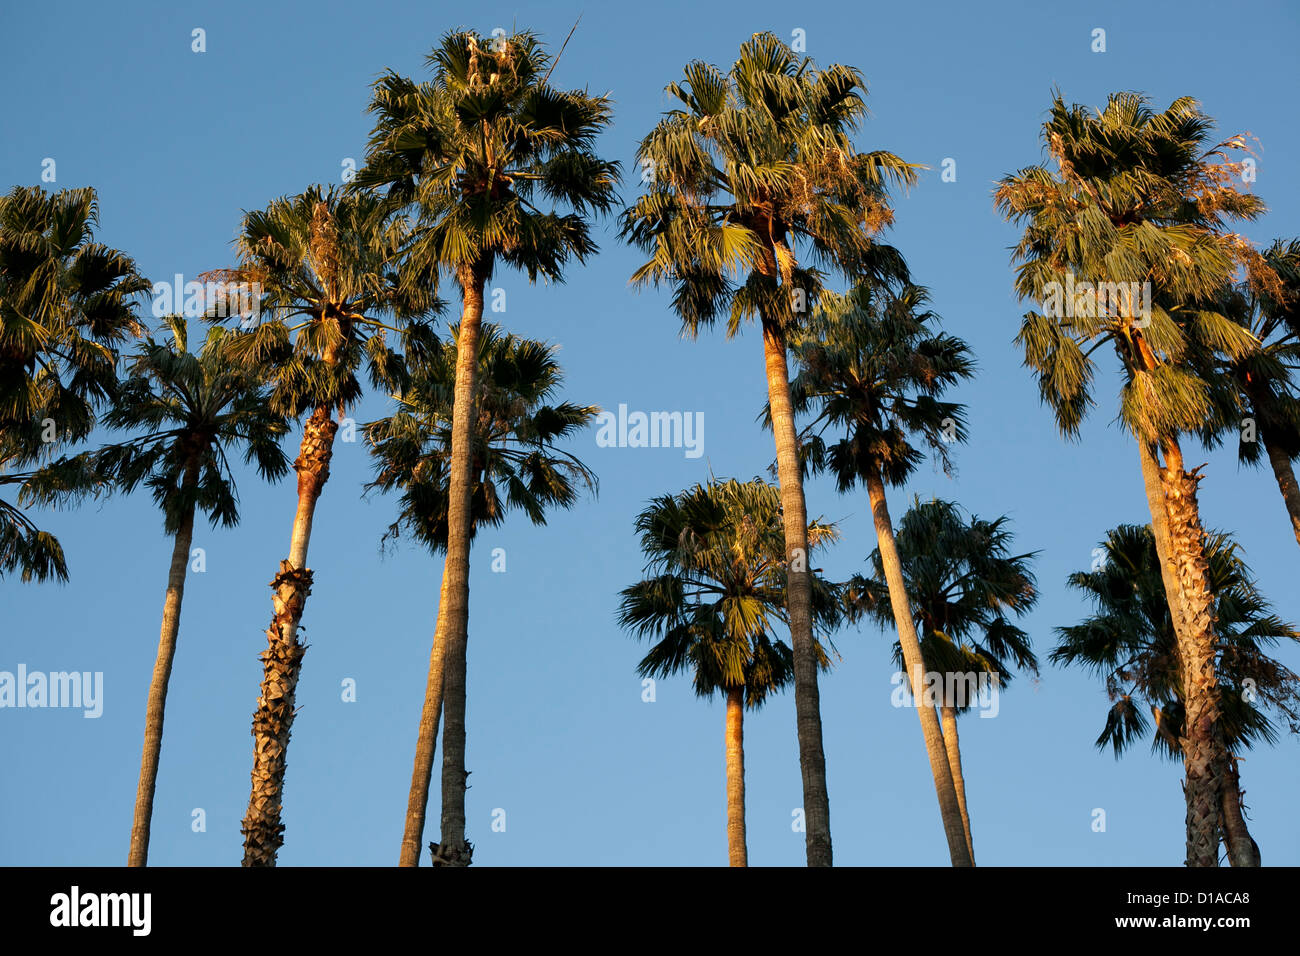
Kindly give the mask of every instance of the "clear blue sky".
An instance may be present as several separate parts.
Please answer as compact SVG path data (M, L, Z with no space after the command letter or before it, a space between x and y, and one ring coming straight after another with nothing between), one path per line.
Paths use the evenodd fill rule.
M1260 139L1257 188L1272 211L1245 231L1256 242L1299 233L1300 131L1295 127L1297 11L1284 3L1043 4L711 3L476 5L323 1L303 6L258 3L9 5L0 15L0 85L10 92L0 113L0 186L38 183L45 157L57 161L57 187L96 186L102 206L102 241L130 252L153 280L228 265L238 214L315 182L339 182L343 159L362 157L369 83L385 68L423 75L423 56L447 28L532 27L557 48L580 11L584 17L554 76L560 85L613 91L617 118L601 147L631 169L635 144L667 105L662 90L693 57L727 65L752 32L805 30L809 55L863 70L873 114L858 142L932 167L898 207L892 235L950 329L972 343L981 374L957 396L969 404L972 436L952 480L926 466L890 501L897 517L914 494L950 497L981 515L1009 514L1023 548L1040 550L1041 603L1027 623L1041 656L1084 608L1063 586L1113 524L1147 521L1135 446L1115 425L1112 388L1075 445L1060 440L1012 341L1020 318L1007 254L1016 232L996 217L989 194L997 177L1040 160L1039 128L1054 86L1070 100L1097 105L1113 90L1143 89L1162 107L1179 94L1198 97L1225 135L1248 130ZM754 420L766 396L757 334L682 341L665 293L630 291L626 280L640 260L603 226L601 254L561 286L531 288L520 275L498 274L512 331L561 344L569 399L610 409L703 411L704 456L688 460L680 449L597 448L594 429L570 446L600 473L600 495L538 529L518 519L480 538L472 562L469 662L468 817L476 864L725 864L723 706L694 698L688 679L659 681L656 703L643 703L634 667L644 650L615 626L617 595L643 568L631 522L646 500L715 475L747 478L765 471L774 452ZM46 516L68 552L73 581L65 586L0 583L0 669L103 671L105 703L98 721L69 710L0 710L0 864L123 864L127 853L145 707L171 544L147 495ZM396 863L436 606L440 564L408 544L384 557L378 546L394 503L360 495L370 464L362 443L338 445L309 555L317 579L304 621L308 643L288 764L282 865ZM1107 706L1101 686L1082 673L1045 668L1039 682L1019 681L1003 696L997 719L963 718L964 758L977 858L982 865L1177 865L1184 855L1180 769L1137 748L1120 762L1092 747ZM242 474L242 527L196 533L208 569L189 578L169 702L150 853L154 865L237 865L271 576L288 547L294 483L269 488ZM843 659L821 685L835 857L839 864L947 864L946 849L915 712L890 706L889 638L868 627L836 637ZM1300 621L1296 547L1270 473L1239 470L1231 452L1190 455L1210 462L1201 493L1206 524L1235 530L1267 594L1286 618ZM789 824L801 799L791 694L747 720L749 858L754 865L802 864L804 839ZM1241 766L1253 830L1267 864L1300 864L1296 738L1286 734L1279 747L1253 752ZM841 522L844 539L822 562L832 577L857 571L874 545L865 495L841 497L823 480L808 487L809 513ZM943 158L956 159L957 182L939 181ZM507 572L491 573L491 550L505 548ZM1095 27L1106 29L1106 53L1090 52ZM192 29L206 30L206 53L191 52ZM356 680L357 702L341 701L343 679ZM491 832L493 809L506 810L506 832ZM1107 811L1106 832L1092 831L1093 808ZM206 833L191 830L194 809L205 811ZM356 415L364 421L384 408L372 399Z

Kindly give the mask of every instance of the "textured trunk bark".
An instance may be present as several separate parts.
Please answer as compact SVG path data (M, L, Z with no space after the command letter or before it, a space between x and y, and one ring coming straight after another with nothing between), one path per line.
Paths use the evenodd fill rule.
M166 697L177 644L180 616L194 524L195 508L191 503L176 534L166 590L158 650L148 695L143 750L127 866L142 867L147 865L152 813L164 725ZM197 461L187 467L181 488L191 491L197 486L199 467Z
M1144 480L1144 487L1152 520L1152 527L1163 583L1176 637L1179 673L1183 672L1183 656L1189 633L1187 604L1181 580L1177 572L1164 489L1163 473L1154 448L1139 438L1137 442ZM1185 781L1184 788L1187 811L1187 824L1190 829L1192 817L1192 798ZM1179 685L1185 690L1183 677L1179 676ZM1189 859L1192 845L1188 842ZM1217 866L1217 845L1214 859ZM1184 750L1185 772L1187 755ZM1176 742L1182 748L1182 739Z
M729 865L733 867L746 867L747 863L743 737L743 712L744 690L741 686L727 689L725 725L726 780L727 788L727 824Z
M1178 577L1173 570L1168 522L1166 514L1160 467L1153 449L1139 438L1138 445L1144 481L1144 487L1150 512L1153 535L1155 541L1162 579L1176 635L1186 631L1184 604Z
M1227 772L1222 795L1223 834L1229 860L1232 867L1258 867L1262 865L1261 855L1258 846L1249 832L1243 812L1238 768L1236 758L1227 758Z
M435 866L468 866L472 861L472 845L467 842L465 830L465 734L466 654L469 601L469 558L472 527L473 449L478 369L477 363L487 265L482 263L461 269L458 274L464 302L457 342L457 359L452 432L452 454L449 469L448 544L444 567L444 599L439 608L439 631L445 630L446 642L443 682L443 745L444 759L442 797L441 842L431 846Z
M1265 448L1288 513L1297 542L1300 543L1300 485L1298 485L1291 461L1284 452L1265 441Z
M883 565L906 668L909 675L914 703L919 717L940 808L952 866L973 866L973 861L968 851L962 817L947 753L935 708L926 702L924 663L912 616L885 496L884 484L878 469L871 465L867 478L868 491Z
M1217 683L1215 613L1204 552L1204 537L1197 500L1198 477L1184 470L1181 449L1175 439L1162 443L1165 460L1161 467L1150 448L1143 450L1143 467L1151 499L1150 468L1156 466L1161 502L1152 503L1153 527L1176 634L1181 686L1185 716L1180 746L1184 755L1186 814L1186 866L1217 867L1223 768L1223 757L1218 739L1219 699Z
M817 662L811 624L811 590L808 567L807 517L789 383L785 337L773 323L763 321L763 338L769 400L776 451L788 569L787 606L794 661L795 702L805 815L806 857L808 866L832 866L832 856L828 798L818 686Z
M959 743L956 708L948 702L941 709L942 732L955 791L960 811L967 849L972 865L974 865L973 842L965 790Z
M251 728L255 741L250 800L241 831L245 837L243 866L275 866L278 850L283 843L282 804L288 747L295 710L296 688L306 647L298 641L298 629L313 580L312 571L305 566L316 504L328 477L337 423L331 420L329 407L321 406L305 421L299 454L294 464L298 477L298 505L292 532L289 558L282 560L270 586L273 591L273 617L266 633L268 646L261 656L264 674Z

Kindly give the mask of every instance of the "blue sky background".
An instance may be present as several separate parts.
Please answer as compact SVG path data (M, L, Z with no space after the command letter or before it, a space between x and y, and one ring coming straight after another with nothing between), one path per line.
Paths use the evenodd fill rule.
M57 186L99 189L103 242L128 251L155 281L230 264L238 214L315 182L339 182L343 160L363 157L369 84L385 67L424 76L423 56L447 28L532 27L556 49L580 12L584 13L553 80L613 94L617 116L601 147L631 170L635 145L668 104L662 90L693 57L727 66L750 33L803 31L818 63L849 62L866 74L872 116L857 141L932 167L898 204L894 241L952 330L973 345L981 374L956 394L970 409L972 437L951 480L927 465L890 502L897 519L913 494L950 497L982 516L1009 514L1022 549L1039 549L1040 604L1027 623L1041 657L1085 608L1063 585L1115 523L1148 521L1134 443L1114 425L1114 388L1105 388L1078 444L1061 441L1013 342L1020 314L1007 253L1017 234L991 208L993 181L1042 157L1038 134L1054 85L1070 100L1099 106L1111 90L1145 90L1161 108L1179 94L1199 97L1223 133L1258 136L1258 183L1271 212L1244 232L1257 243L1299 233L1300 132L1294 124L1300 15L1288 3L1000 4L766 3L538 4L262 3L8 5L0 15L0 186L39 183L44 158L57 161ZM537 529L517 518L480 538L472 558L469 660L468 817L476 864L718 865L726 862L722 703L695 699L688 679L659 681L655 703L644 703L634 668L644 650L615 626L616 594L643 569L632 522L648 498L716 476L752 478L773 460L771 439L754 421L766 395L757 333L683 341L665 293L630 291L626 280L640 260L603 225L600 255L558 287L530 287L522 276L500 272L510 330L561 344L569 399L610 409L703 411L705 456L688 460L681 449L596 448L594 428L570 446L600 474L600 495ZM0 582L0 669L103 671L106 703L98 721L71 710L0 710L0 864L121 865L127 855L145 709L171 544L145 494L45 517L67 550L73 581L65 586ZM317 516L309 563L317 572L287 775L283 865L396 863L435 613L441 564L407 543L384 557L378 541L394 514L393 501L360 493L371 467L360 443L339 445ZM1120 762L1092 747L1108 706L1101 686L1083 673L1047 668L1003 693L997 719L963 718L962 741L977 860L982 865L1178 865L1184 857L1180 768L1137 748ZM270 488L242 474L242 527L196 532L208 569L189 577L169 701L149 860L158 865L237 865L251 769L250 727L270 606L267 584L287 549L295 499L292 479ZM843 659L821 684L835 859L838 864L946 865L948 858L915 712L890 706L889 638L868 626L836 636ZM1270 472L1238 470L1233 452L1201 453L1188 445L1190 463L1210 462L1201 495L1206 525L1234 530L1265 591L1287 620L1300 620L1296 546ZM804 839L790 824L801 799L791 693L746 719L748 830L752 865L801 865ZM1241 764L1252 828L1267 864L1300 864L1296 738L1287 734ZM831 577L854 573L874 546L865 494L841 497L825 479L808 486L809 514L840 522L844 538L820 563ZM957 182L939 181L943 158L956 159ZM507 573L491 573L494 547L506 549ZM377 418L384 403L370 398L355 417ZM1095 27L1106 29L1107 52L1090 52ZM206 30L206 53L191 52L193 28ZM341 701L343 679L356 680L357 702ZM506 832L491 832L494 809L506 810ZM1092 830L1094 807L1106 810L1106 832ZM191 829L194 809L205 811L206 832Z

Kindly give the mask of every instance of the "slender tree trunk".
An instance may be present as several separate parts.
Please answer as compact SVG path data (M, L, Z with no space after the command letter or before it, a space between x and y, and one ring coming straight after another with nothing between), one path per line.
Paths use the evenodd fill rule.
M909 674L913 700L919 717L953 866L973 866L973 860L968 850L962 816L947 752L935 709L926 699L924 661L916 633L886 500L883 479L874 463L868 470L867 485L881 557L906 668Z
M743 735L743 713L744 687L732 687L727 689L725 728L726 777L727 787L727 823L729 867L746 867L747 861Z
M1156 543L1177 640L1180 678L1185 717L1180 745L1184 756L1186 813L1186 866L1217 867L1224 760L1218 735L1219 699L1217 683L1215 614L1204 550L1204 537L1197 500L1198 476L1184 470L1181 449L1176 439L1163 442L1164 466L1157 463L1153 449L1139 442ZM1158 481L1159 495L1156 501L1154 478Z
M282 804L288 745L295 712L296 687L306 646L298 641L298 629L313 580L312 571L305 566L316 505L328 477L337 423L331 420L329 407L320 405L305 422L299 455L294 464L298 477L298 504L291 536L289 558L282 560L270 586L273 591L273 617L266 633L268 646L261 656L264 672L260 695L254 714L252 731L255 742L249 806L241 830L245 838L243 866L275 866L278 850L283 843Z
M973 842L963 775L959 741L956 708L949 703L945 703L941 710L942 731L957 800L959 806L968 854L974 866Z
M478 369L478 352L488 263L461 266L458 276L464 302L457 340L457 360L453 412L451 460L449 466L448 541L444 566L442 599L440 603L438 633L445 633L446 647L443 664L442 687L444 716L443 745L444 757L441 843L431 845L435 865L464 866L471 864L472 846L466 841L464 801L465 785L465 663L468 617L470 536L472 531L473 447Z
M1258 846L1250 834L1243 813L1238 767L1236 758L1227 757L1227 778L1224 783L1222 798L1223 834L1229 860L1232 867L1258 867L1262 865L1261 856Z
M419 866L420 848L427 809L428 797L443 700L443 679L447 646L445 627L446 617L440 613L436 625L419 728L399 865L413 867ZM444 574L440 590L439 609L447 603L448 583Z
M443 763L441 783L442 806L441 829L443 840L441 852L435 852L435 865L470 865L473 846L466 839L465 797L469 772L466 768L467 656L467 619L466 615L466 640L448 648L444 688ZM447 834L459 835L459 842L448 841Z
M1291 460L1284 451L1265 441L1264 446L1280 490L1298 543L1300 543L1300 487L1297 483Z
M194 525L195 505L191 501L176 533L165 598L158 650L148 696L143 749L128 860L128 867L143 867L147 865L153 807L164 724L166 697L177 644L181 609ZM182 485L183 492L190 493L197 486L199 466L195 459L187 466Z
M832 866L829 808L818 686L818 660L811 627L811 584L809 579L806 505L798 457L795 424L790 395L785 336L774 323L763 320L763 338L769 401L776 451L788 570L787 607L794 662L795 700L806 831L806 857L808 866Z

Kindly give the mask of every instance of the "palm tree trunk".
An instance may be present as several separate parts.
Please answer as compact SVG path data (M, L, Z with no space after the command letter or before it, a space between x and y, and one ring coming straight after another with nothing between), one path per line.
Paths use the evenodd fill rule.
M957 799L960 810L967 851L974 866L973 842L965 790L960 751L956 708L946 702L941 709L942 731Z
M469 773L466 769L467 652L467 622L466 618L466 640L449 648L446 664L444 690L443 763L441 785L442 803L441 832L443 836L442 846L434 854L434 865L469 865L472 858L472 845L466 840L465 797ZM448 842L447 834L459 835L459 841Z
M973 866L973 860L968 850L963 822L948 756L935 709L926 699L923 659L912 616L885 496L884 484L878 468L873 464L868 468L867 485L881 557L906 668L909 672L913 699L919 717L939 804L952 866Z
M298 505L292 530L289 558L282 560L270 586L273 590L273 617L266 633L268 646L261 656L264 674L252 726L255 743L249 806L241 830L245 838L243 866L275 866L278 850L283 843L282 804L288 745L295 711L296 688L306 647L298 641L298 628L314 577L306 562L316 504L328 478L337 423L331 420L329 407L320 405L305 422L299 455L294 464L298 477Z
M1217 867L1224 760L1218 740L1219 707L1217 682L1215 614L1204 551L1204 537L1197 500L1198 475L1184 471L1181 450L1176 440L1162 441L1165 460L1163 467L1155 459L1154 450L1139 441L1156 543L1175 630L1185 716L1180 746L1184 755L1186 815L1186 866Z
M811 628L811 587L808 571L807 517L801 470L798 459L796 431L790 395L785 336L775 323L763 320L763 338L769 401L776 450L788 570L787 607L793 654L796 713L805 816L806 859L809 866L832 866L832 848L817 674L818 662Z
M143 749L128 860L128 867L143 867L147 865L152 813L163 732L167 691L176 649L185 581L193 535L195 504L191 501L176 533L165 598L158 650L148 695ZM182 494L190 494L197 485L199 469L197 459L187 466L182 485Z
M727 823L729 867L746 867L747 862L743 736L743 711L744 687L732 687L727 690L725 726L726 777L727 783Z
M1152 521L1152 529L1158 555L1162 579L1176 634L1184 633L1186 628L1183 597L1177 575L1173 571L1168 521L1165 509L1160 467L1153 447L1139 438L1138 445L1144 480L1144 486Z
M478 354L485 283L491 267L486 262L462 266L457 272L464 304L457 338L457 361L453 412L451 460L449 466L448 536L437 632L445 635L446 647L441 678L445 724L443 731L444 770L441 843L433 845L434 865L466 866L471 863L472 848L466 841L464 799L466 776L464 731L467 628L468 622L470 537L472 529L473 445L478 368ZM426 791L433 764L430 758L428 772L417 766Z
M447 646L445 631L446 617L439 613L435 632L426 684L426 693L422 709L399 863L400 866L415 867L419 865L420 849L426 815L430 783L443 700L443 679ZM439 609L447 604L448 582L444 574L440 591Z
M1236 758L1229 757L1226 762L1228 769L1222 796L1223 830L1224 842L1227 848L1229 861L1233 867L1258 867L1262 865L1261 856L1258 846L1250 834L1246 824L1242 807L1239 774Z
M1291 460L1286 453L1272 444L1265 442L1264 446L1285 504L1298 543L1300 543L1300 487L1297 483Z

